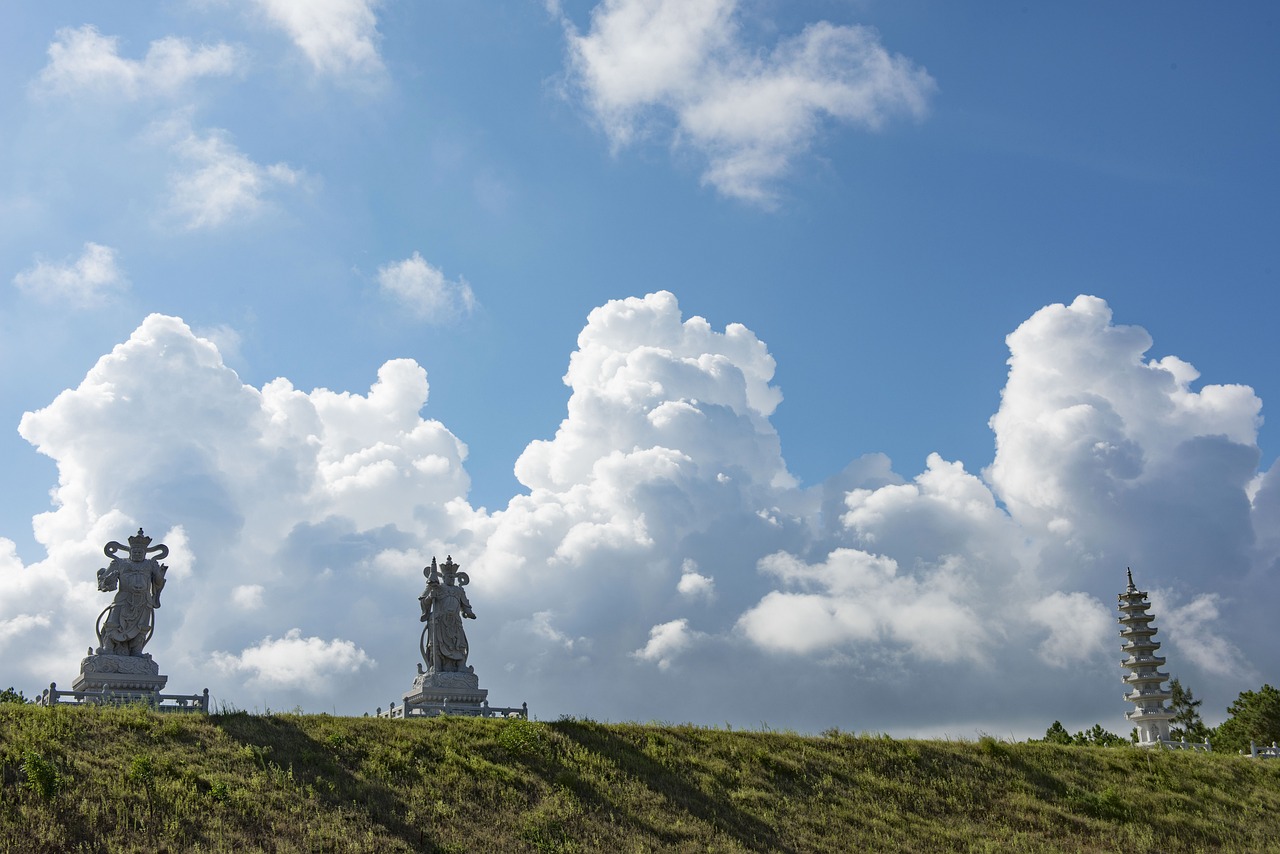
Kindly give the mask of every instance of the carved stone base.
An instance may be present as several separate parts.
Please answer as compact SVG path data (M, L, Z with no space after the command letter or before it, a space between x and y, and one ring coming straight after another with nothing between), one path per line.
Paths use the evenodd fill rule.
M140 699L157 695L167 685L167 676L159 674L159 665L148 654L130 656L107 654L96 654L82 659L81 672L73 682L73 691L106 691L120 694L137 695Z
M460 672L427 672L418 674L413 683L413 688L402 696L406 707L425 706L432 707L443 706L462 714L479 712L487 698L488 690L479 688L478 676L471 670Z

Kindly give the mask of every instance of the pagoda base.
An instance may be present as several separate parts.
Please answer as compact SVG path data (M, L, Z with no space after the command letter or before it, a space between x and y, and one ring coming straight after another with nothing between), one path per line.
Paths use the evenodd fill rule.
M1169 739L1170 721L1173 716L1172 711L1166 710L1142 713L1136 710L1126 713L1126 718L1135 725L1138 737L1136 744L1140 747L1160 747Z

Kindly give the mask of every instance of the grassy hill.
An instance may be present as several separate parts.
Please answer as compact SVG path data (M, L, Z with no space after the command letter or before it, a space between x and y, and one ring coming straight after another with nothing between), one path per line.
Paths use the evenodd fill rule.
M1008 743L915 741L834 733L820 736L568 720L551 723L454 718L413 721L284 714L161 715L142 709L50 709L0 703L0 850L9 851L797 851L907 850L912 851L1280 851L1280 765L1235 756Z

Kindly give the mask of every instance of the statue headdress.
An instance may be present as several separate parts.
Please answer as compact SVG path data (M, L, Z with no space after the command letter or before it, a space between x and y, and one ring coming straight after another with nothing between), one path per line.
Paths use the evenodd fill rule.
M128 537L128 547L116 541L109 542L104 548L105 555L109 558L114 559L117 552L125 550L133 551L138 550L145 556L158 551L154 558L161 561L170 553L167 545L161 544L151 547L152 538L144 534L143 529L139 527L137 535Z

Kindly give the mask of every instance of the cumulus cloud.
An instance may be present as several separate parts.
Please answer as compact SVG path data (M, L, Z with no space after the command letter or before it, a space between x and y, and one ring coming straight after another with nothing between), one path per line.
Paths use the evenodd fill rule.
M889 558L852 549L836 549L820 564L810 566L783 552L768 556L760 561L760 570L803 592L772 591L738 620L738 628L759 647L768 652L804 655L886 641L902 646L920 658L949 662L965 659L982 662L991 639L983 622L961 595L964 584L953 564L944 564L921 579L900 576L897 563Z
M1080 592L1066 593L1058 591L1050 594L1032 604L1028 610L1028 616L1045 630L1046 636L1038 648L1045 662L1057 667L1071 666L1094 656L1104 656L1114 651L1116 630L1116 617L1109 608L1093 597Z
M440 424L420 417L429 389L424 369L409 360L388 361L367 393L298 390L281 378L257 388L243 384L210 341L197 337L179 319L153 314L124 342L98 361L78 387L63 392L48 406L23 417L19 433L59 465L52 510L33 519L34 534L49 556L26 568L0 540L0 575L6 594L0 620L23 626L24 634L0 642L0 650L41 650L20 659L36 682L70 681L86 646L93 642L93 621L105 603L94 582L104 543L142 527L172 548L170 578L151 651L168 667L228 698L248 685L277 688L271 704L286 707L299 701L290 692L323 692L326 678L361 678L369 644L394 645L401 624L410 648L417 631L415 576L427 549L457 550L454 538L474 525L474 512L466 502L465 446ZM295 652L306 684L280 672ZM327 671L316 663L327 655L336 669ZM281 638L282 622L301 631Z
M74 308L87 308L99 305L112 293L125 288L127 281L117 262L116 250L107 246L87 241L79 258L58 263L37 259L34 266L15 275L13 282L20 290L41 300Z
M307 58L316 72L335 75L376 72L384 68L378 50L379 35L375 10L379 4L378 0L256 0L256 6L272 25L284 31Z
M152 42L144 58L133 60L120 56L118 37L102 35L92 24L76 28L60 29L48 49L49 63L40 73L36 86L37 91L64 94L91 92L97 95L108 94L133 99L154 96L173 96L193 80L209 76L225 76L235 74L243 67L244 59L240 50L224 43L194 46L186 39L168 37Z
M714 578L700 574L697 570L697 563L691 559L686 559L683 563L681 576L677 586L677 591L686 598L692 600L715 601L715 585Z
M332 690L334 676L345 676L376 664L351 641L339 639L326 641L318 637L302 637L301 630L294 627L279 639L269 637L236 655L215 651L212 655L214 666L229 674L250 674L248 685L296 688L322 693Z
M1170 650L1165 650L1165 654L1183 658L1204 671L1221 673L1239 678L1257 678L1256 668L1246 659L1239 647L1226 637L1227 627L1222 623L1221 594L1214 592L1198 593L1187 602L1178 602L1174 596L1162 591L1153 591L1151 597L1153 608L1163 617L1157 624L1166 627L1161 638L1167 638Z
M1011 373L993 426L998 450L984 477L935 454L914 478L897 475L882 455L861 457L823 484L804 488L789 474L770 418L781 400L768 347L745 327L685 316L671 293L608 302L590 313L564 375L570 400L555 435L531 442L514 466L524 491L492 514L470 507L463 441L422 413L430 392L425 370L411 360L388 361L366 393L297 389L285 378L250 387L225 365L217 348L176 319L155 315L46 408L23 417L20 433L59 465L53 509L33 521L47 558L25 567L8 541L0 541L0 656L11 683L71 679L104 600L93 583L103 544L143 525L171 541L173 574L153 644L177 691L209 686L219 698L245 692L278 708L325 698L347 712L367 711L408 689L417 652L421 568L435 555L453 554L470 576L472 659L495 704L529 702L534 714L777 724L815 730L834 724L899 732L1042 731L1048 721L1123 726L1114 601L1128 565L1151 589L1170 668L1217 708L1275 665L1277 631L1267 609L1275 594L1276 475L1257 472L1257 398L1243 386L1196 386L1192 366L1169 356L1150 358L1146 332L1114 324L1104 302L1087 297L1038 311L1009 336Z
M216 228L235 220L256 215L268 205L268 195L278 188L298 185L303 179L303 173L282 162L266 165L255 162L237 148L225 131L215 129L203 132L192 129L180 118L156 126L155 135L160 139L168 139L182 166L169 177L169 213L188 230Z
M585 35L564 17L571 79L616 148L630 143L637 135L669 124L675 145L692 147L708 160L702 179L724 195L767 205L773 198L772 184L788 170L793 160L808 149L824 124L831 121L877 130L896 115L923 116L935 84L927 72L904 57L885 50L875 30L820 21L778 41L771 49L762 49L744 39L738 0L605 0L593 9Z
M667 670L675 660L705 635L689 629L687 619L678 619L651 627L648 643L641 649L635 651L631 654L641 661L656 663L659 669Z
M426 262L416 250L409 258L382 266L378 270L377 278L381 290L402 304L420 319L437 322L447 321L470 313L475 309L476 301L471 287L463 277L455 281L448 280L442 271Z
M1248 489L1257 472L1259 456L1256 440L1262 403L1247 385L1207 385L1195 391L1196 369L1177 357L1143 359L1153 341L1141 327L1114 325L1108 305L1096 297L1080 296L1069 305L1052 305L1037 312L1008 337L1010 371L998 412L990 419L998 450L985 475L1013 518L1026 528L1053 532L1044 545L1086 574L1095 567L1160 566L1171 578L1202 577L1204 567L1214 566L1220 575L1240 577L1249 570L1253 538Z

